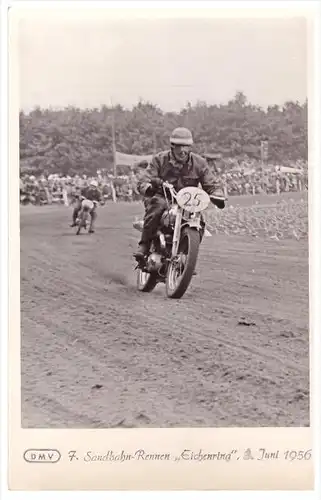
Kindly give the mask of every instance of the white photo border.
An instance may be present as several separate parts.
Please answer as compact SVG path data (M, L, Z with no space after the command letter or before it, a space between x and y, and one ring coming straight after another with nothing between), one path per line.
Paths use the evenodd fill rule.
M255 8L271 8L273 3L273 8L300 8L304 4L305 10L308 4L319 5L319 16L314 18L317 28L314 33L315 41L314 65L315 69L315 81L314 110L309 105L309 130L312 122L315 135L311 149L309 143L309 155L312 149L312 167L309 173L309 188L310 210L309 216L310 276L310 324L313 341L310 358L313 365L311 381L313 386L313 414L311 422L314 428L314 446L316 481L315 493L321 492L321 436L320 432L321 408L320 400L321 390L320 356L321 352L321 312L320 301L321 293L320 252L321 230L320 215L321 205L320 201L321 183L321 141L317 139L321 137L320 62L321 58L320 45L320 2L262 2L256 2ZM54 2L27 2L3 1L1 5L1 144L0 196L1 204L0 218L1 222L1 269L0 273L1 281L1 442L1 452L2 478L8 479L8 455L8 417L8 361L9 357L8 340L9 323L8 310L9 305L8 284L9 194L8 188L9 179L8 122L9 117L7 105L8 99L7 64L7 9L12 6L19 5L30 8L45 8L52 8ZM112 498L129 495L141 498L145 496L157 498L169 494L176 497L189 498L212 497L219 498L258 498L258 492L253 491L231 492L203 492L199 491L170 493L166 492L103 492L76 491L58 493L66 498L88 498L88 493L97 497ZM59 9L68 6L76 7L85 5L90 9L104 5L131 8L147 7L146 2L68 2L60 1ZM184 9L197 5L197 9L231 5L239 8L253 7L253 2L184 2ZM17 498L25 498L39 496L43 498L56 498L58 491L46 492L7 492L6 480L1 486L4 499L13 495ZM275 492L260 492L259 498L317 498L312 492ZM154 8L163 7L180 9L182 2L166 2L149 2L148 7Z

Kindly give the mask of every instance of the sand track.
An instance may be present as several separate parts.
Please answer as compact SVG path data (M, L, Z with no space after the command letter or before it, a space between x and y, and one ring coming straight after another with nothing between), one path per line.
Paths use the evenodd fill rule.
M198 272L185 296L179 301L166 299L163 285L159 285L150 295L136 291L132 255L139 234L132 228L133 216L141 213L141 205L121 203L100 208L96 234L76 236L69 227L70 209L50 207L23 207L21 211L21 285L22 427L87 427L254 426L309 426L308 262L308 241L266 241L240 237L217 236L205 239L200 251Z

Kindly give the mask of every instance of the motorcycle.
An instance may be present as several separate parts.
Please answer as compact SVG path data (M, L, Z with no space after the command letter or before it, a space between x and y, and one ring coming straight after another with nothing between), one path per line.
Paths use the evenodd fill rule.
M137 274L137 289L143 292L151 292L159 282L165 283L167 297L179 299L184 295L194 275L201 241L205 231L205 223L201 215L210 203L210 197L204 190L198 187L185 187L177 192L170 183L164 182L162 187L167 204L167 208L162 216L159 229L155 238L152 242L149 253L144 260L136 266ZM134 228L142 233L143 227L143 221L136 220L133 224Z
M91 211L97 206L98 202L89 200L82 197L81 200L81 207L80 211L76 220L76 225L77 229L76 234L79 235L83 227L86 231L89 221L89 219Z

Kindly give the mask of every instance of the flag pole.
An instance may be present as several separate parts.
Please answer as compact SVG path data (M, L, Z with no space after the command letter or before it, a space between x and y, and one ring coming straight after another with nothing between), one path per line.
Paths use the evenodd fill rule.
M113 161L113 173L116 178L117 173L116 154L116 149L115 130L115 121L114 110L113 101L111 97L112 113L112 141Z
M157 150L157 144L156 133L154 129L153 134L153 153L156 154Z

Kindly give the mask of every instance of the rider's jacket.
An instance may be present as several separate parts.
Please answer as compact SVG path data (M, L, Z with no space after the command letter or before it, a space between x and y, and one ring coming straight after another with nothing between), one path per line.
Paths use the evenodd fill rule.
M138 177L137 187L141 195L145 196L146 191L150 184L152 178L159 178L172 184L177 191L188 186L197 186L201 184L203 189L210 195L217 189L217 182L214 174L210 169L205 159L198 155L191 152L186 163L182 164L177 162L172 154L171 150L167 150L154 155L150 163L146 169L142 171Z
M81 190L81 195L85 198L89 200L94 201L100 202L102 197L102 196L98 188L96 188L93 186L87 186Z

